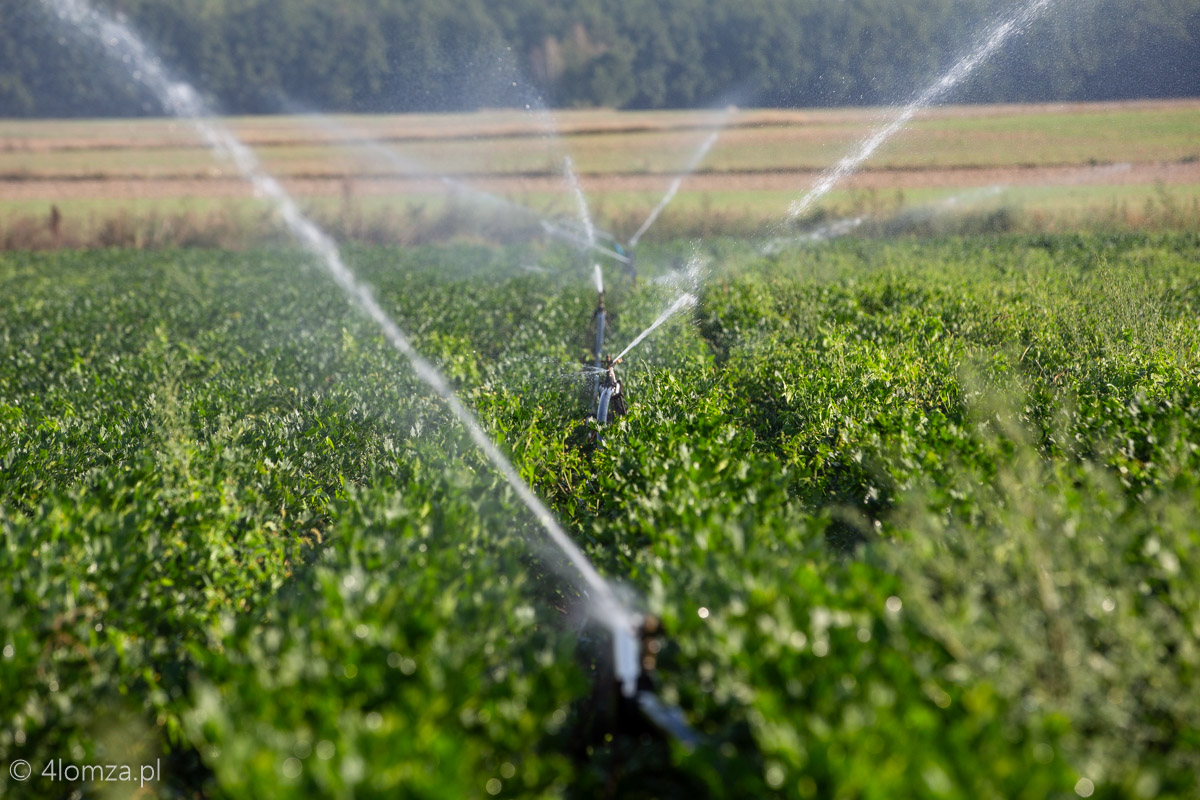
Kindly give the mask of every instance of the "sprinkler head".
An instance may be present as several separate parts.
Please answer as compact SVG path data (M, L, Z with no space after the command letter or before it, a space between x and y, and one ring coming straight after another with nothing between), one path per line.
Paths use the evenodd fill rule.
M610 356L606 355L600 362L600 367L603 371L598 382L599 404L597 412L597 418L601 424L608 423L610 416L614 418L622 416L627 412L627 405L622 384L614 369L615 365Z
M628 248L628 252L621 250L621 254L625 257L625 270L626 274L630 279L633 284L637 284L638 275L636 265L636 260L634 248L631 243Z
M629 628L625 630L614 628L612 632L613 640L613 675L618 685L620 696L631 700L644 685L644 678L641 668L642 641L639 635L639 618L635 615L629 619Z
M690 726L685 716L679 708L666 703L658 696L654 672L657 665L657 657L663 647L662 627L659 619L652 615L632 617L634 640L625 640L624 645L617 643L625 637L614 638L615 677L618 691L616 730L626 735L637 737L648 733L676 741L689 750L694 749L703 740ZM629 650L635 643L640 657L637 666L635 689L631 692L628 677L634 666L627 663L623 672L620 665L622 656L628 657Z

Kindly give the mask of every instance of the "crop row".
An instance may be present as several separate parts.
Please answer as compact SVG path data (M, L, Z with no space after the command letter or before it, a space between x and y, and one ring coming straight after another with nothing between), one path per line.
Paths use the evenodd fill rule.
M624 376L631 409L594 449L581 443L586 390L577 366L594 297L571 254L547 250L529 271L526 252L468 247L351 250L348 256L424 354L435 360L595 563L665 624L657 675L662 696L682 708L706 743L694 751L646 739L598 736L589 671L596 635L581 618L579 590L541 544L539 529L405 365L304 259L291 253L197 251L7 254L0 262L6 306L0 331L0 577L12 590L0 596L0 760L125 760L164 752L164 794L242 796L724 795L729 796L1188 796L1200 771L1200 723L1194 703L1200 630L1197 366L1200 240L1180 236L982 237L899 242L850 241L763 257L738 241L647 249L638 264L707 263L697 312L669 323L633 353ZM669 283L611 287L612 343L626 343L673 298Z

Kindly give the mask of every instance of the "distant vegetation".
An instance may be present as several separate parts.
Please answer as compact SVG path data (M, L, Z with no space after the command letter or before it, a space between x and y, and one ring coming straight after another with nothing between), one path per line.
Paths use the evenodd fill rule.
M646 108L684 107L721 101L768 106L813 106L893 103L907 98L964 50L979 31L1012 3L995 0L766 0L751 3L732 0L527 0L443 2L439 0L289 0L108 0L159 48L163 58L208 91L228 113L266 113L302 107L326 111L384 112L534 105ZM1059 4L956 93L955 100L981 102L1188 96L1200 94L1200 59L1194 58L1200 33L1200 0L1087 0ZM96 53L52 23L33 0L0 0L0 116L127 116L159 113L158 105L120 70L98 73Z

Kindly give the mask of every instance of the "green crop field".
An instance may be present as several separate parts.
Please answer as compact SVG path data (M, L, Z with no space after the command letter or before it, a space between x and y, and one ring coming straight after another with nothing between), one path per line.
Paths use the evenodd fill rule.
M580 371L594 299L587 261L567 250L524 246L348 247L345 258L453 386L601 573L626 587L630 604L662 621L650 648L656 694L679 708L698 739L692 747L619 723L605 669L606 633L587 622L578 582L545 545L544 534L443 406L305 254L284 249L105 249L0 255L0 676L0 764L22 759L37 767L27 784L0 773L4 797L100 796L113 785L72 783L44 772L46 763L160 764L162 781L127 796L189 798L429 797L1184 798L1200 794L1200 388L1200 238L1194 232L849 239L762 254L739 239L647 243L639 253L640 283L609 274L610 343L623 347L689 285L700 304L661 327L622 364L629 411L594 444L587 379Z

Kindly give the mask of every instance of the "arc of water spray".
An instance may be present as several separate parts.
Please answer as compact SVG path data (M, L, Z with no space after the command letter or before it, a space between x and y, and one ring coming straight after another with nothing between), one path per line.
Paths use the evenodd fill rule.
M868 219L865 215L857 217L838 219L821 225L814 229L798 236L779 237L768 241L760 247L760 252L766 255L779 253L788 247L797 245L821 243L847 235L864 223Z
M976 49L960 60L936 82L896 113L888 123L862 142L859 148L823 175L815 186L789 207L788 220L792 221L803 215L838 183L874 154L876 150L910 122L917 112L941 99L995 53L1011 35L1023 30L1052 4L1055 0L1032 0L989 30L982 43Z
M586 242L588 249L595 249L597 245L595 227L590 216L590 212L575 169L573 159L568 155L563 158L563 171L567 179L576 202L577 210L585 230ZM603 274L598 261L593 263L593 281L598 292L603 294L604 290Z
M695 153L686 166L683 173L675 177L668 190L641 226L628 241L629 247L635 247L640 239L649 229L675 197L682 185L684 179L694 172L717 141L721 133L720 128L709 135Z
M344 126L332 121L306 113L305 117L314 125L331 132L381 158L401 172L435 179L449 190L466 196L478 202L521 216L538 223L547 235L627 264L630 259L600 244L597 240L601 234L611 239L611 234L603 233L592 226L593 241L590 245L579 233L554 222L534 209L478 187L465 180L451 176L432 173L422 165L375 140L359 135ZM554 135L553 125L544 123L541 135ZM589 221L586 217L581 226L586 226ZM578 205L580 195L573 197ZM573 165L568 175L574 175ZM586 216L586 204L582 207Z
M973 189L952 195L933 203L902 210L890 218L861 216L836 219L821 225L803 234L772 239L761 245L760 252L765 255L776 254L792 246L820 244L847 236L870 219L887 224L908 224L933 219L940 215L964 208L969 203L998 195L1004 191L1004 186L995 186Z
M615 358L614 362L619 361L637 346L655 330L663 324L678 311L695 306L698 301L695 295L685 292L680 296L645 330L640 334Z
M566 228L550 220L542 220L540 224L545 233L553 237L625 264L629 263L630 259L603 245L598 242L591 244Z
M213 151L230 159L261 195L271 199L295 239L319 259L345 294L381 327L389 343L409 360L417 376L439 395L476 443L585 581L595 617L611 629L618 653L629 648L635 616L621 604L611 586L602 578L489 437L473 414L464 406L442 375L415 350L408 338L379 305L369 288L360 282L342 260L338 246L302 213L293 199L276 179L266 173L255 154L226 128L213 120L206 105L190 85L173 79L160 61L128 27L88 6L83 0L40 0L45 7L86 35L99 41L119 59L141 75L136 75L175 116L188 120ZM618 665L618 676L627 694L632 695L638 672L636 656Z

